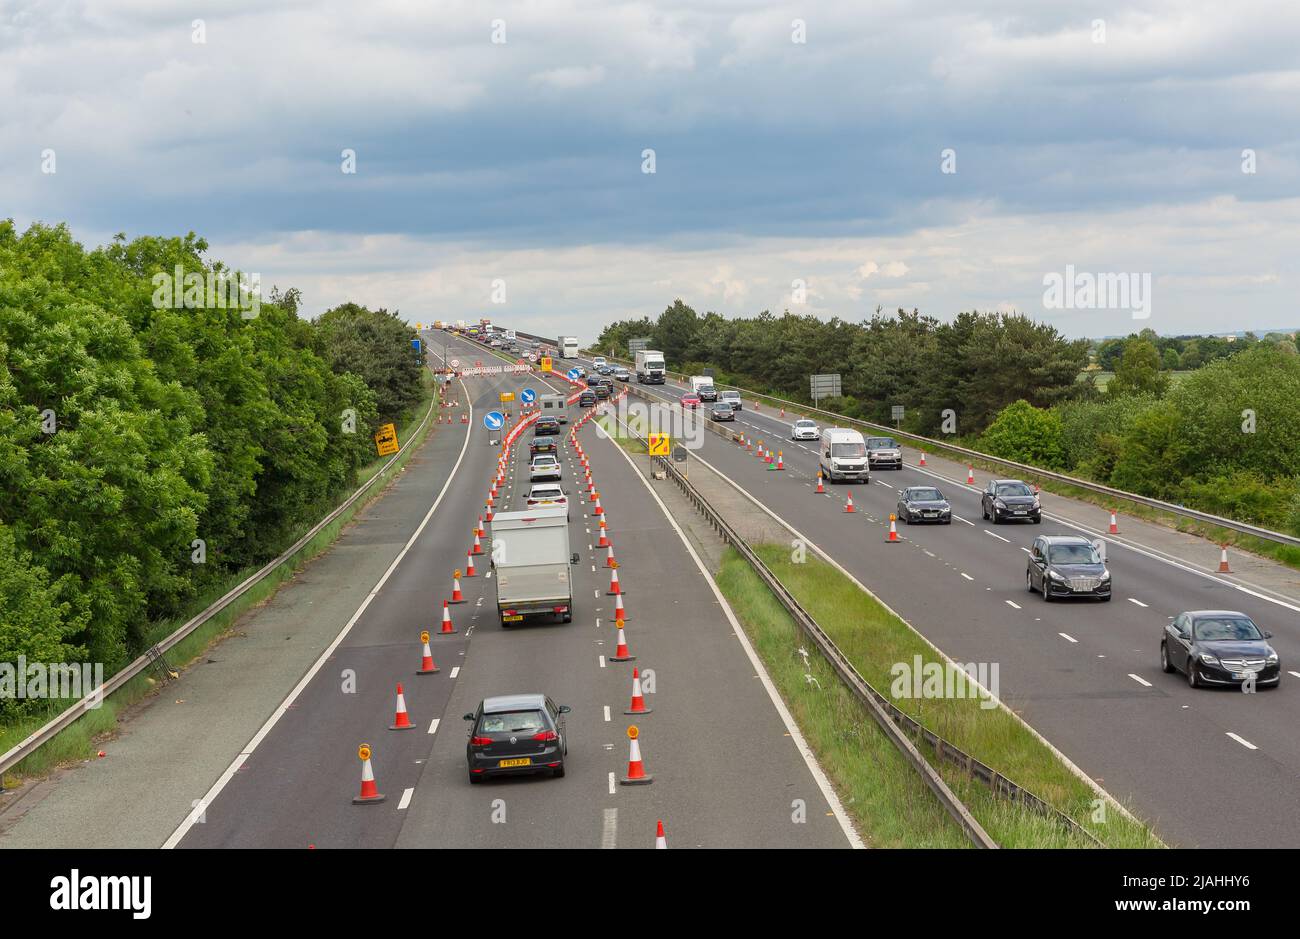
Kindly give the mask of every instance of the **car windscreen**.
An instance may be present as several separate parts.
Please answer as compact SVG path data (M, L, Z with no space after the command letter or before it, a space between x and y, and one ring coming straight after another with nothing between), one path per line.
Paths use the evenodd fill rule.
M732 408L730 404L726 402L719 402L713 405L713 410L719 412L728 412L732 410Z
M1004 497L1009 496L1014 497L1033 496L1032 490L1026 484L1018 482L998 485L997 490L997 495Z
M931 488L917 488L909 491L908 498L913 501L942 501L943 497L937 489Z
M530 491L530 498L535 499L545 499L550 500L559 499L563 494L562 490L558 488L535 488Z
M1226 640L1261 640L1263 635L1251 619L1244 617L1225 617L1199 618L1194 621L1194 638L1207 641Z
M868 438L867 445L869 449L896 448L898 444L891 438Z
M540 454L532 461L532 467L552 466L558 464L558 459L554 455Z
M865 448L863 443L832 443L831 452L832 457L847 458L863 457L865 454Z
M739 392L733 391L721 391L721 397L732 400L736 400L740 398Z
M811 428L815 429L816 425L814 421L805 419L803 420L796 421L796 428L807 429Z
M1052 564L1095 564L1100 563L1100 558L1096 549L1092 544L1061 544L1051 545L1048 550L1048 561Z
M541 711L534 710L483 714L481 719L479 730L485 733L516 734L528 733L533 734L547 729L547 723Z

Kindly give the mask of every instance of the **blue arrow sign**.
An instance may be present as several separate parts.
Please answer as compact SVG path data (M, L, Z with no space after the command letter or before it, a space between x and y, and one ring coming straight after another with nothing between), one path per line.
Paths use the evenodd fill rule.
M422 342L420 338L416 338L411 340L412 348L419 354L422 350Z
M483 418L483 426L490 431L500 430L504 425L505 420L502 413L496 411L492 411L485 414Z
M536 399L536 392L532 389L524 389L519 396L524 404L532 404Z
M571 368L566 374L569 379L575 381L579 378L579 372L577 368Z

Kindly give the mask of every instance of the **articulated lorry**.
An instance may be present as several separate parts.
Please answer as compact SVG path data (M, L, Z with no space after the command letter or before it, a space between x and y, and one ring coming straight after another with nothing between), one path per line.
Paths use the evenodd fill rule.
M527 618L556 617L567 623L572 621L573 603L570 569L580 557L570 553L568 534L568 506L558 505L496 514L491 521L491 551L497 595L497 605L502 627L508 627Z
M666 377L666 368L663 353L659 351L649 350L641 350L636 352L635 359L635 370L637 382L643 384L664 384Z

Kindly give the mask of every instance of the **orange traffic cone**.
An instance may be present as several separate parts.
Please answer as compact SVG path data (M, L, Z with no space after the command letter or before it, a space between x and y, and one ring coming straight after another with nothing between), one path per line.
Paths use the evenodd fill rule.
M624 711L625 714L646 714L651 713L653 709L646 706L642 692L642 688L639 676L639 670L634 666L633 675L633 686L631 703L629 708Z
M610 588L606 595L611 595L615 596L619 595L623 592L619 581L618 574L617 562L615 562L611 570L611 575Z
M599 536L598 547L609 547L611 543L608 537L606 519L602 517L599 524Z
M483 527L484 520L482 513L478 517L478 525L476 530L476 534L481 537L481 536L485 536L486 533Z
M968 473L966 481L968 485L974 484L973 466L968 466Z
M755 451L758 458L762 458L764 453L763 441L760 439L758 442L757 450Z
M441 634L452 634L457 632L453 625L451 620L449 607L446 600L443 601L442 616Z
M605 566L608 568L614 568L616 565L612 545L607 545L607 557Z
M666 839L663 821L658 819L657 826L657 833L655 843L655 849L667 849Z
M615 603L615 620L620 625L627 620L622 594L616 596Z
M629 727L627 732L630 742L629 761L627 774L620 778L620 784L627 785L647 784L652 782L653 777L645 772L639 745L639 729L634 725Z
M849 494L845 510L846 513L855 513L854 505L851 494Z
M417 674L433 674L438 673L439 669L434 662L431 652L430 643L430 635L428 631L422 631L420 638L423 644L422 661L420 669L417 670Z
M358 755L362 762L362 777L360 794L352 800L353 804L364 804L382 802L386 797L378 792L377 786L370 760L371 756L371 750L368 744L362 744L358 749Z
M489 504L486 508L487 509L485 517L485 522L491 523L495 514L492 512L492 508Z
M593 512L593 516L601 516L604 512L600 502L599 494L595 492L595 508Z
M1119 532L1117 524L1117 515L1115 510L1111 510L1110 515L1110 520L1108 532L1111 534L1118 534Z
M927 465L926 462L926 456L924 451L921 451L920 454L919 466L923 467Z
M1232 573L1232 572L1229 566L1227 550L1227 544L1223 544L1221 547L1221 557L1218 569L1218 573Z
M889 530L887 538L887 543L898 543L899 539L896 528L895 515L891 513L890 517Z
M453 604L457 604L465 602L460 585L460 570L455 570L453 578L453 590L452 595L448 603Z
M476 577L476 568L475 568L472 555L467 554L467 562L465 576L468 577Z
M819 468L817 475L817 483L815 491L815 494L825 494L825 490L821 471Z
M394 722L389 728L391 730L414 729L415 725L411 723L407 710L402 685L399 681L397 685L397 693L395 717Z
M783 460L783 455L782 451L778 450L776 468L778 471L782 471L784 469Z
M483 551L480 538L476 532L472 552L473 555L479 555L483 554Z
M635 660L635 656L631 654L629 650L621 621L617 621L618 633L616 653L608 659L613 662L623 662Z

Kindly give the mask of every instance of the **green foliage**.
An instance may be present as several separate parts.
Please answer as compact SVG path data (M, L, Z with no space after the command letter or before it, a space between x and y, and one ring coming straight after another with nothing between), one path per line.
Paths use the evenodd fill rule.
M1022 399L1004 408L980 438L981 446L992 454L1010 460L1051 469L1059 469L1063 463L1062 425L1059 415L1049 410L1036 408Z
M316 320L317 348L336 373L351 373L361 378L375 394L378 415L382 421L404 422L421 399L420 373L423 366L423 356L414 352L410 342L417 337L415 330L395 313L382 309L373 311L354 303L347 303L327 311Z
M1146 339L1137 339L1127 343L1115 371L1115 375L1107 387L1107 395L1152 394L1158 396L1163 395L1169 386L1169 376L1160 371L1160 357L1155 345Z

